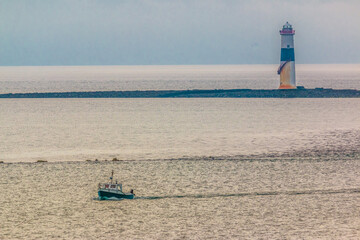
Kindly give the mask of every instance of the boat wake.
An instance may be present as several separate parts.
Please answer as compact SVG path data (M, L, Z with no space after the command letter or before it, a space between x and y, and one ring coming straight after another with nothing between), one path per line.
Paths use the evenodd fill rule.
M136 197L133 199L142 200L148 200L167 199L190 198L206 198L229 197L235 197L258 196L267 196L288 195L286 196L295 195L314 195L319 194L323 195L328 194L353 194L360 193L360 188L352 188L348 189L344 189L336 190L332 189L322 190L309 190L287 191L283 191L261 192L238 193L222 194L209 194L183 195L161 196L150 196ZM123 198L109 198L105 200L115 201L124 200ZM95 198L92 200L100 200L99 198Z

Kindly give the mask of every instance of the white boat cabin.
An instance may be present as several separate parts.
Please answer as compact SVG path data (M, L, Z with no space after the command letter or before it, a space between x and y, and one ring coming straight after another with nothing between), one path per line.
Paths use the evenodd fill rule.
M122 193L122 184L116 184L118 183L114 184L110 183L107 183L103 184L99 184L99 189L104 189L112 191L121 191Z

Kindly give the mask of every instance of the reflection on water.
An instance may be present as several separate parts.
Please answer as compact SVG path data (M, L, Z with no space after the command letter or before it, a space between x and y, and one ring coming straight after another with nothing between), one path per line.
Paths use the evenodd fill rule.
M0 103L0 134L5 140L0 146L0 160L7 162L33 162L40 159L49 161L100 160L117 158L121 160L140 160L197 157L208 157L279 153L290 153L298 151L316 154L322 151L350 152L359 148L360 130L360 99L2 99Z

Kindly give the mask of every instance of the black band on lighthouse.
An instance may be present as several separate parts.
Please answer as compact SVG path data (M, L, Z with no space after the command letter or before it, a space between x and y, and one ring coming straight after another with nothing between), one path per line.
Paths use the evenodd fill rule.
M294 48L282 48L281 51L281 61L295 61Z

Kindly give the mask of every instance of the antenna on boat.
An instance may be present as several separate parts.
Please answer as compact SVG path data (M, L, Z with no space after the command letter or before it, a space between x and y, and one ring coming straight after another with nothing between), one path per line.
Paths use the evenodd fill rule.
M110 179L111 181L111 185L113 182L113 177L114 171L112 170Z

